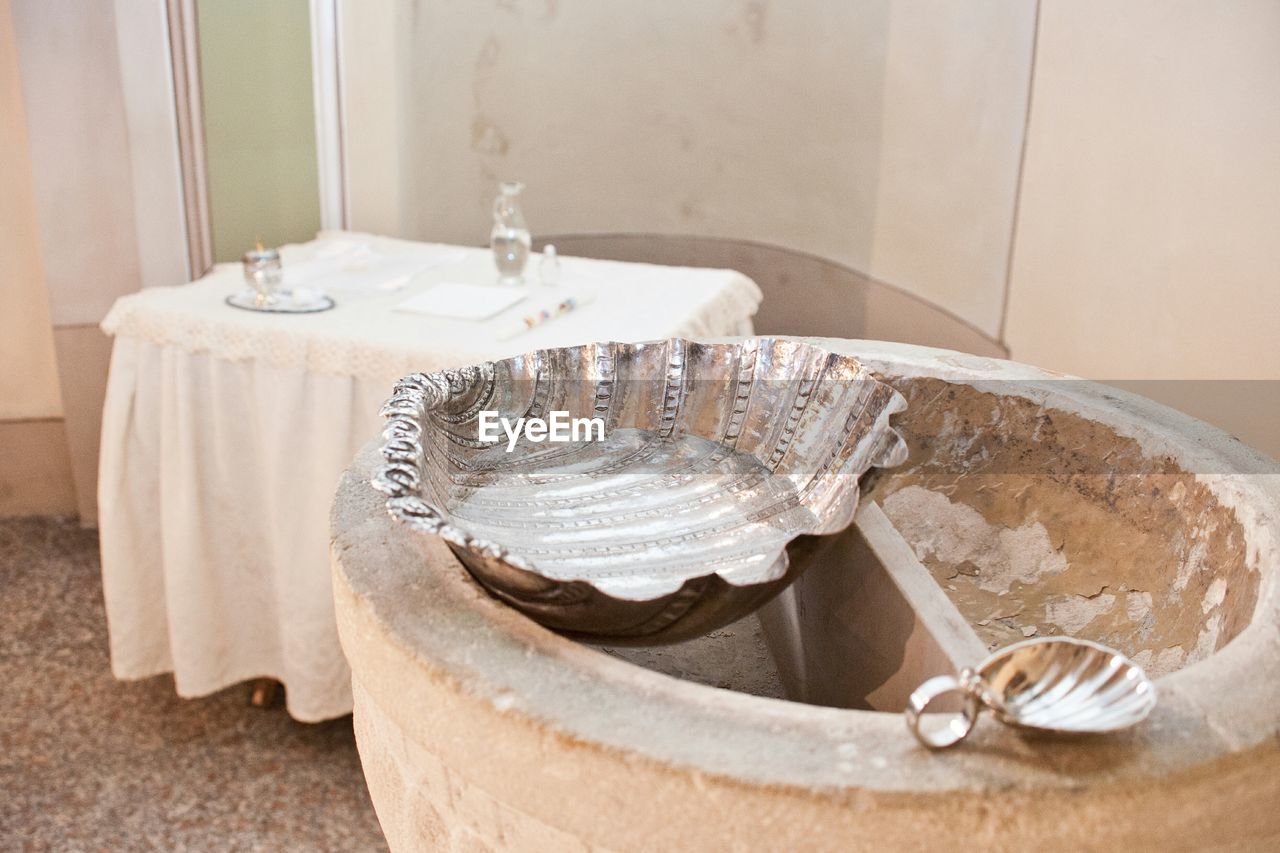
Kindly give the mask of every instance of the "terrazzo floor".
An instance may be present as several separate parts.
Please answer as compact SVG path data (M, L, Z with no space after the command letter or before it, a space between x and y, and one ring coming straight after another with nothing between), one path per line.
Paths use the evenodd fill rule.
M200 700L179 699L168 676L137 682L117 682L110 673L96 534L61 519L0 519L0 850L219 850L358 851L386 849L364 784L349 717L316 725L296 723L280 708L249 708L244 684Z

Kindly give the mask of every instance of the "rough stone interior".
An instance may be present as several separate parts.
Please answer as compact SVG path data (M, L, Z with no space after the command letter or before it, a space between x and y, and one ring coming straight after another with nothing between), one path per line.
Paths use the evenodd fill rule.
M990 648L1032 636L1062 633L1099 641L1124 651L1156 677L1203 659L1230 641L1250 621L1258 595L1259 575L1247 566L1243 533L1233 511L1219 504L1207 487L1168 458L1149 457L1136 442L1095 421L1016 396L1003 396L944 381L920 378L893 382L909 401L909 409L895 421L912 451L907 464L879 476L868 491Z
M680 643L659 646L623 647L597 646L605 653L650 670L697 683L759 696L782 699L787 698L778 668L770 653L759 618L753 614L702 637Z

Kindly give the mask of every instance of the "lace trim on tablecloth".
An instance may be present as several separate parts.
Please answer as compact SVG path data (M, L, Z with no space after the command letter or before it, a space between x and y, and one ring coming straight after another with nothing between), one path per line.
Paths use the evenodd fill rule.
M425 341L421 348L380 342L378 328L358 328L351 337L340 337L290 328L240 324L192 311L152 309L145 291L119 298L100 325L104 332L112 336L122 336L194 352L206 352L218 358L234 361L255 361L277 367L302 369L317 373L392 381L412 371L428 371L457 366L457 357ZM702 338L729 336L750 333L750 322L763 296L755 283L745 276L735 274L714 297L698 307L696 314L671 331L669 335Z
M274 367L300 369L328 375L364 377L392 381L414 370L434 370L449 366L445 354L429 350L413 351L368 339L321 337L313 333L279 328L246 327L187 314L156 314L136 304L136 294L117 301L101 324L102 330L110 336L131 338L160 346L175 347L191 353L203 352L227 361L254 361Z
M764 295L755 283L745 276L739 275L733 278L732 286L721 291L701 307L697 314L688 319L670 336L698 339L752 334L752 320Z

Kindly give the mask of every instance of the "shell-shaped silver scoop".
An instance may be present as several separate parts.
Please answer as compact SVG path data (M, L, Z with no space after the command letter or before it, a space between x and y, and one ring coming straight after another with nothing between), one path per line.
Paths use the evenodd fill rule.
M911 696L905 713L909 729L925 746L935 749L954 745L970 733L981 710L986 709L1007 725L1058 733L1102 733L1129 727L1145 719L1156 704L1156 688L1140 667L1115 650L1090 641L1066 637L1046 637L1016 643L995 652L975 668L966 668L956 677L944 675L926 680ZM922 718L933 701L949 695L959 695L962 707L940 727L926 725Z

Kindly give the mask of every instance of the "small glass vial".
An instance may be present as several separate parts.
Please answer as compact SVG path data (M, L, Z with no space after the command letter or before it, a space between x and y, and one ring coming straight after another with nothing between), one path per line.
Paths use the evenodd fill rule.
M264 248L259 241L256 248L246 253L242 259L244 278L255 294L254 303L255 307L267 307L275 302L275 295L283 280L282 262L278 250L273 248Z
M542 284L548 286L554 286L559 283L560 275L560 266L556 248L553 244L549 244L544 247L539 265L539 277Z

